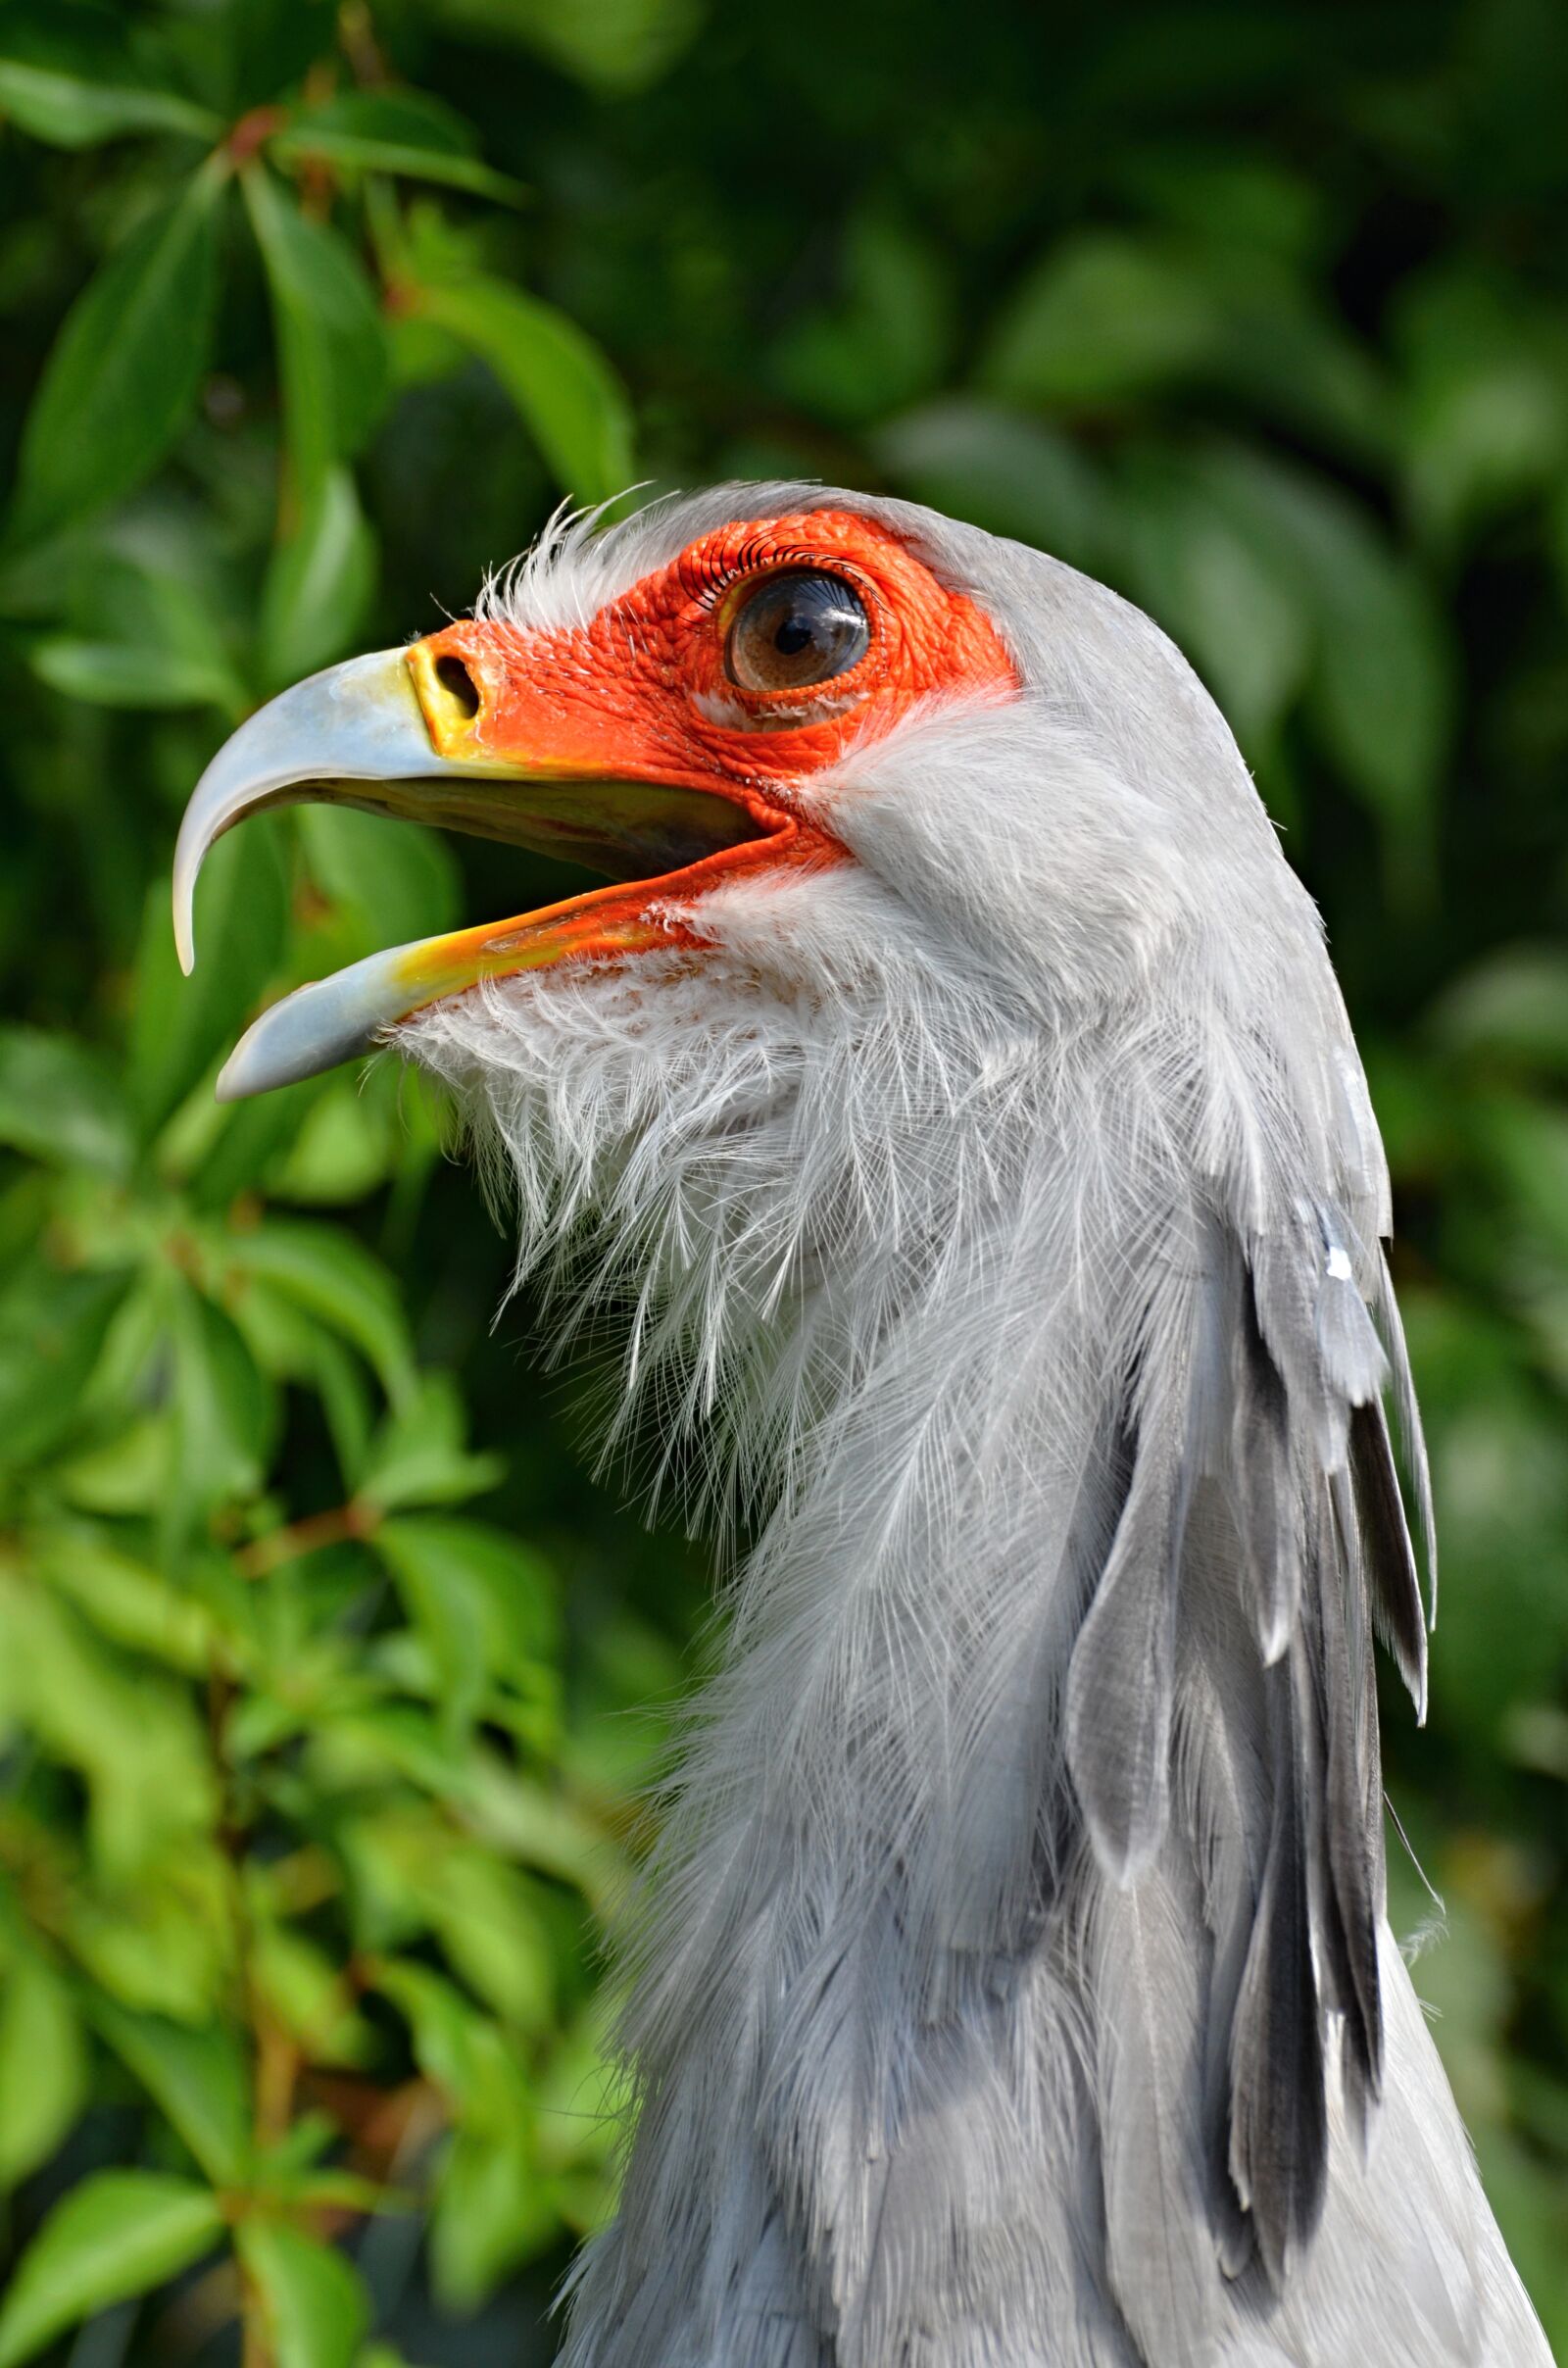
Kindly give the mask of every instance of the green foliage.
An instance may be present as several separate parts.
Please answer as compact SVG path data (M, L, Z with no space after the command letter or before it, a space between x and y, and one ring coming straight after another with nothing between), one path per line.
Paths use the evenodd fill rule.
M564 315L515 288L482 273L466 273L460 277L402 278L401 298L414 318L432 323L488 363L532 430L552 470L572 495L583 501L605 500L626 488L631 463L630 423L621 395L598 348Z
M674 1540L644 1544L563 1453L561 1413L526 1381L527 1308L492 1339L507 1264L418 1089L382 1064L223 1110L210 1086L233 1036L271 996L385 945L564 891L521 861L323 807L252 822L218 847L202 880L195 978L179 977L168 922L168 864L178 807L223 732L285 681L459 611L561 498L778 470L888 488L1054 549L1150 607L1217 691L1330 928L1396 1174L1399 1276L1434 1452L1445 1566L1428 1732L1389 1702L1390 1791L1448 1916L1418 1976L1505 2229L1560 2348L1567 2345L1568 1332L1568 387L1561 55L1549 0L1447 0L1421 12L1176 5L755 11L686 0L0 1L1 646L10 799L0 949L15 1015L0 1030L0 2368L74 2342L149 2368L238 2320L247 2368L397 2368L445 2314L483 2311L486 2349L546 2358L545 2286L607 2203L613 2138L592 1968L661 1724L623 1714L668 1693L701 1592ZM1395 1919L1410 1931L1431 1907L1396 1847Z
M217 2195L193 2181L153 2172L100 2172L73 2191L54 2211L27 2255L0 2314L0 2362L10 2368L35 2354L55 2335L86 2314L164 2283L209 2250L220 2233L222 2219Z
M159 462L191 412L205 365L216 290L220 177L207 168L179 194L156 210L104 265L69 315L28 416L8 533L16 541L37 539L133 489Z
M6 12L0 63L0 105L24 132L66 148L87 147L125 132L174 131L208 143L222 131L221 119L165 84L146 55L147 43L108 9L63 0L13 0Z
M504 203L518 203L520 185L486 166L476 153L477 141L471 127L453 110L425 95L407 91L364 90L343 93L317 105L301 108L272 142L272 154L289 170L318 162L342 174L383 173L442 184Z
M0 2359L26 2361L85 2317L155 2292L223 2252L251 2364L351 2368L376 2306L342 2238L373 2213L427 2210L437 2290L462 2308L601 2208L607 2147L597 2130L543 2146L537 2099L558 2063L586 2079L586 1902L601 1904L618 1853L599 1802L564 1772L559 1582L548 1556L466 1509L505 1475L501 1457L472 1450L458 1383L419 1355L388 1265L352 1230L310 1213L389 1190L415 1217L438 1137L423 1104L339 1078L226 1113L211 1102L213 1072L253 1009L281 983L458 917L453 863L436 841L322 811L224 841L202 887L202 967L185 983L169 943L167 805L127 841L140 926L101 945L107 991L90 1044L40 1005L0 1034L0 2180L26 2198L40 2167L75 2152L114 2099L120 2166L71 2175L52 2211L28 2207L0 2323ZM44 737L69 706L208 716L169 764L172 800L211 740L260 696L355 643L376 591L377 540L351 468L388 407L394 367L387 302L448 320L457 338L486 352L562 477L603 494L630 473L625 403L588 337L477 264L449 287L401 211L404 179L511 207L518 194L455 109L408 88L356 88L330 16L237 127L217 107L269 54L260 11L231 11L232 52L199 51L167 20L158 53L107 14L0 10L0 96L21 130L69 148L131 133L194 133L204 147L121 148L105 171L135 218L67 310L24 419L0 566ZM276 370L276 458L214 453L210 396L234 320L260 320L259 384ZM176 448L173 469L131 511L122 507Z

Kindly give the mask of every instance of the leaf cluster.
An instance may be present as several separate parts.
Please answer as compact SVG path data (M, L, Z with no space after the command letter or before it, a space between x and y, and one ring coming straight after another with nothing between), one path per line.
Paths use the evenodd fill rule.
M391 1074L326 1080L228 1112L211 1099L215 1066L251 1011L283 985L458 918L452 862L437 840L322 810L224 841L203 894L204 964L187 985L170 951L164 781L145 863L104 845L80 928L108 924L96 1041L37 1011L0 1030L0 2192L21 2196L24 2240L0 2303L0 2363L16 2368L88 2318L161 2294L167 2343L238 2320L251 2368L350 2368L382 2310L364 2269L374 2224L412 2231L441 2303L462 2311L603 2209L612 2140L588 1971L590 1918L613 1884L620 1849L591 1775L567 1775L559 1578L550 1558L472 1507L504 1475L500 1457L474 1449L458 1375L419 1353L386 1261L331 1212L378 1194L406 1233L441 1148L436 1114ZM16 769L41 805L80 758L53 737L59 714L172 717L168 786L259 699L361 638L379 561L353 467L409 376L425 385L481 355L564 491L602 498L630 474L625 400L599 350L568 319L485 269L469 230L418 214L421 187L485 210L522 202L456 110L391 77L368 26L314 10L303 52L295 12L234 8L221 27L19 0L0 10L0 105L18 133L58 152L94 152L96 204L43 215L103 246L54 329L23 421L0 537L7 655L43 700ZM236 466L220 449L234 312L266 330L260 353L234 339L262 414Z

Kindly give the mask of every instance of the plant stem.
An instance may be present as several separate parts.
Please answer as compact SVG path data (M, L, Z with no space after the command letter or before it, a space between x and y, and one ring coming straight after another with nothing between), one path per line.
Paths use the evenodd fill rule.
M327 1546L371 1537L381 1517L378 1507L360 1499L352 1499L340 1505L279 1527L235 1553L234 1563L243 1576L253 1579L263 1577L284 1564Z

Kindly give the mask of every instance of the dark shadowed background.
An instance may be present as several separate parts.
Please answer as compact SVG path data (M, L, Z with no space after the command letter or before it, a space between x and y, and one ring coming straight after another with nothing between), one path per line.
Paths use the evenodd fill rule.
M6 785L0 952L0 2368L39 2355L79 2368L450 2368L549 2358L548 2293L608 2195L612 2147L594 1952L638 1832L630 1802L699 1646L708 1569L671 1527L649 1536L580 1453L581 1377L544 1375L526 1297L492 1323L508 1254L423 1099L387 1061L220 1112L211 1076L245 1015L289 984L443 924L517 912L569 884L525 859L319 808L254 823L221 844L204 884L196 979L175 973L166 881L176 815L207 755L258 699L318 665L431 627L570 496L782 471L906 493L1056 552L1126 590L1175 633L1223 704L1329 928L1396 1175L1396 1268L1434 1448L1444 1572L1428 1731L1386 1700L1395 1904L1499 2216L1557 2344L1568 2347L1568 45L1556 0L1309 6L652 0L184 0L117 9L0 0L0 770Z

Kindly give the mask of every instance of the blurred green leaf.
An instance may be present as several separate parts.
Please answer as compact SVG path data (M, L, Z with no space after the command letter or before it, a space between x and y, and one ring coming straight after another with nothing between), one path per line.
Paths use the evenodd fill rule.
M402 1402L415 1388L413 1357L397 1293L385 1268L351 1235L324 1224L271 1218L253 1231L232 1237L229 1253L236 1272L265 1278L358 1348L378 1374L392 1399Z
M517 409L558 479L576 500L589 503L606 500L627 489L633 477L631 418L623 391L601 351L574 322L549 305L501 280L478 274L439 281L410 278L403 286L403 301L417 317L444 329L487 363Z
M285 437L303 519L310 520L323 498L323 483L335 463L354 457L374 425L388 393L387 341L371 286L350 245L329 225L307 218L262 166L245 170L241 180L271 293L283 394Z
M119 1886L142 1882L155 1889L161 1856L172 1846L186 1848L211 1826L215 1788L203 1737L186 1694L170 1680L115 1653L65 1601L0 1569L0 1619L10 1679L25 1691L31 1730L43 1751L83 1779L88 1792L88 1844L95 1870L107 1885L106 1901Z
M1132 455L1125 470L1122 529L1128 576L1136 594L1194 660L1250 754L1266 745L1308 675L1313 654L1314 619L1292 556L1247 518L1216 500L1204 476L1171 456L1146 453Z
M466 1448L466 1416L460 1392L451 1374L421 1374L416 1392L391 1413L366 1455L359 1492L387 1511L459 1502L498 1485L505 1472L503 1460L493 1455L470 1455ZM542 1601L549 1593L542 1573L529 1557L529 1593Z
M112 707L158 709L212 704L232 715L241 698L232 672L177 652L55 635L38 642L29 656L39 678L68 696Z
M1132 405L1186 381L1229 388L1265 414L1311 427L1354 451L1376 451L1386 434L1387 394L1380 373L1325 308L1313 301L1293 270L1266 250L1221 240L1204 246L1157 235L1097 229L1074 232L1057 244L1009 301L981 360L981 384L1001 396L1075 408Z
M224 1302L259 1368L274 1382L316 1387L323 1355L335 1354L355 1361L332 1331L289 1294L254 1273L237 1274L224 1264ZM242 1203L239 1212L242 1232L248 1229L254 1211ZM361 1387L368 1386L359 1367Z
M350 1981L329 1954L294 1928L263 1916L255 1927L252 1948L252 1977L273 2022L293 2039L312 2065L336 2065L374 2062L377 2045L365 2019L355 2011Z
M322 803L302 808L297 819L306 864L317 887L354 919L367 952L435 934L456 925L459 914L458 867L449 843L433 829Z
M1496 1091L1472 1100L1467 1112L1474 1147L1504 1182L1516 1223L1532 1223L1564 1262L1568 1264L1568 1109L1517 1092Z
M230 1049L279 963L287 918L287 882L278 824L262 815L220 839L206 860L196 901L197 964L190 979L182 977L174 951L167 883L156 884L147 901L136 975L130 1065L130 1089L148 1133L156 1131L220 1051Z
M209 141L220 135L221 120L158 80L139 54L125 20L109 9L74 4L74 0L10 0L0 16L0 110L31 136L66 148L82 148L129 131L174 132Z
M456 2109L463 2110L481 2097L483 2075L493 2067L488 2042L495 2028L454 1985L432 1969L415 1960L379 1959L373 1969L374 1986L397 2006L410 2024L415 2056L422 2073L443 2091Z
M1431 1015L1433 1031L1440 1043L1465 1055L1493 1056L1544 1075L1568 1075L1568 955L1556 946L1507 946L1465 971L1443 993Z
M15 1955L8 1970L0 1974L0 2192L7 2191L53 2153L76 2119L87 2097L87 2068L77 2015L67 1986L50 1966L30 1950Z
M1406 885L1429 880L1434 804L1452 725L1453 682L1449 652L1436 602L1414 567L1392 551L1367 517L1345 496L1282 464L1235 449L1203 456L1200 480L1218 505L1296 571L1309 606L1314 649L1307 707L1323 741L1383 826L1392 878Z
M168 1511L171 1543L183 1539L185 1520L227 1500L255 1496L262 1488L276 1410L271 1393L241 1333L221 1308L182 1282L175 1286L172 1334L173 1346L173 1452Z
M517 1862L554 1877L582 1892L600 1914L610 1914L626 1870L603 1828L570 1799L517 1774L497 1752L475 1751L463 1800L475 1831Z
M592 85L612 92L638 90L663 73L696 32L701 20L700 0L578 0L564 11L552 0L429 0L431 14L441 23L469 37L535 48L553 64Z
M91 2006L94 2025L132 2074L155 2100L216 2187L238 2187L246 2178L250 2156L250 2105L246 2064L232 2040L220 2027L189 2028L163 2017L130 2013L101 1998Z
M1146 211L1209 246L1255 248L1304 267L1314 263L1326 242L1328 209L1321 184L1298 167L1236 140L1178 133L1140 140L1117 158L1117 181Z
M221 180L204 168L179 195L145 220L101 267L67 317L28 413L20 456L18 490L6 523L7 538L13 545L55 532L130 491L156 467L190 414L208 360L216 296Z
M421 1904L456 1969L485 2002L520 2032L540 2035L549 2028L554 2009L555 1970L549 1937L527 1878L480 1850L448 1847L422 1860L416 1877Z
M68 1455L53 1471L54 1484L67 1504L85 1512L118 1515L150 1513L164 1501L169 1463L169 1424L164 1414L137 1414L106 1439ZM110 1635L116 1633L107 1621L98 1621Z
M233 1973L233 1933L226 1919L226 1871L215 1852L193 1852L188 1832L176 1836L166 1819L159 1846L127 1888L96 1889L74 1899L66 1933L71 1950L83 1972L110 1997L137 2010L157 2012L198 2024L217 2013Z
M213 1621L205 1606L172 1585L163 1573L140 1562L83 1524L40 1531L35 1539L38 1568L103 1635L119 1645L190 1675L205 1675L210 1665L214 1643ZM159 1470L159 1503L167 1486L167 1470Z
M338 0L228 0L223 12L218 57L223 75L226 105L235 113L280 99L332 50Z
M342 1838L351 1868L363 1943L378 1950L434 1932L456 1972L486 2004L523 2036L546 2031L553 2015L556 1970L537 1890L528 1877L456 1832L450 1821L431 1809L396 1807L359 1818Z
M878 211L858 214L847 230L842 263L843 288L838 303L797 315L775 342L770 373L788 396L823 417L851 424L866 424L893 406L912 401L939 380L952 333L952 297L938 252L906 224Z
M438 1726L427 1711L409 1702L373 1699L387 1685L434 1700L440 1687L434 1661L422 1638L408 1627L382 1639L374 1655L365 1702L343 1704L315 1737L314 1765L332 1791L380 1790L392 1774L435 1800L466 1812L471 1798L475 1750L470 1739ZM392 1882L407 1911L414 1897L403 1873ZM403 1829L394 1823L401 1857L408 1859Z
M1319 649L1312 706L1325 741L1384 825L1396 880L1405 861L1418 877L1425 874L1436 792L1451 727L1452 678L1436 606L1415 572L1391 558L1346 512L1335 522L1336 555L1320 575Z
M360 1201L385 1181L402 1146L381 1103L362 1090L359 1078L335 1076L310 1106L286 1157L269 1178L273 1199L321 1207Z
M1135 236L1111 231L1083 231L1063 241L1035 269L1005 306L981 363L981 381L987 390L1008 399L1065 405L1117 401L1154 390L1178 375L1196 370L1215 350L1221 322L1213 293L1193 271L1175 265L1167 254Z
M360 1362L334 1335L324 1334L318 1346L315 1378L345 1491L350 1494L357 1489L368 1454L373 1419L368 1388Z
M312 1106L323 1089L320 1079L308 1079L266 1095L247 1098L228 1107L216 1135L188 1178L188 1189L195 1204L205 1209L221 1209L246 1189L256 1187L296 1139Z
M538 2167L530 2089L503 2033L449 1982L423 1965L383 1959L376 1967L375 1983L410 2022L416 2060L441 2092L460 2125L441 2161L431 2238L437 2293L450 2308L466 2311L482 2301L508 2270L536 2250L551 2233L555 2213Z
M539 2173L528 2130L520 2118L508 2126L473 2134L459 2131L445 2154L439 2177L431 2232L432 2270L437 2294L448 2309L466 2314L484 2300L510 2271L541 2249L553 2235L558 2218L555 2202Z
M361 91L342 94L292 114L286 128L270 141L270 153L279 162L292 165L318 158L348 173L373 172L442 183L506 205L517 204L523 195L520 184L487 167L477 155L477 136L461 116L432 96L405 90Z
M375 575L375 542L362 511L351 470L340 465L324 469L303 503L292 530L277 544L270 562L262 599L258 667L263 689L274 691L331 663L358 644L372 595Z
M248 703L229 646L225 568L210 547L149 497L86 539L77 564L62 571L59 631L46 636L30 653L34 671L70 697L134 708L213 703L235 720Z
M303 2206L324 2212L407 2212L418 2199L409 2191L389 2188L374 2179L345 2170L327 2168L293 2174L280 2183L280 2192Z
M179 2273L212 2249L223 2231L218 2198L194 2182L149 2171L102 2171L85 2179L58 2203L22 2260L0 2312L0 2368L16 2368L75 2322L125 2297L138 2294Z
M52 1163L84 1166L110 1176L122 1175L130 1162L132 1140L121 1083L102 1057L72 1037L18 1025L0 1026L0 1141Z
M1258 413L1363 460L1383 453L1388 442L1391 399L1383 370L1344 326L1338 306L1318 300L1294 270L1266 253L1223 252L1210 265L1222 322L1213 361L1202 374Z
M410 1615L427 1640L441 1673L443 1713L458 1727L478 1716L487 1680L529 1658L550 1638L554 1599L547 1571L537 1556L502 1533L469 1521L400 1513L381 1522L374 1541L404 1596Z
M236 2239L241 2259L261 2297L263 2317L278 2368L350 2368L369 2322L369 2303L362 2279L341 2253L282 2222L252 2218L241 2225Z
M125 1293L128 1277L122 1272L65 1273L41 1258L24 1263L0 1291L0 1460L20 1463L39 1455L56 1445L77 1417L81 1393L100 1355L111 1321Z
M67 577L64 630L45 636L29 653L35 673L69 697L134 709L212 704L235 720L247 703L213 598L220 573L189 536L171 531L144 505L93 538L89 557Z
M1420 527L1446 544L1470 523L1550 484L1568 461L1568 336L1555 313L1529 309L1499 273L1446 260L1400 291L1395 329L1405 367L1403 469L1410 507Z
M1106 536L1105 500L1090 461L1062 434L1019 410L981 398L943 397L892 419L873 433L872 451L902 492L994 533L1025 541L1081 567L1092 565Z

